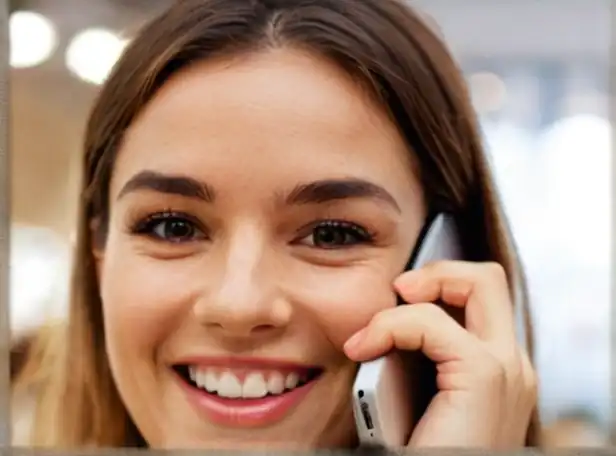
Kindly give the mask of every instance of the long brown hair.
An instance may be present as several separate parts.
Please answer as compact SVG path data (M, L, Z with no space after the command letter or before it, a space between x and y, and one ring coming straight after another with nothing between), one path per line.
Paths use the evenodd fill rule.
M475 261L496 261L507 270L515 301L524 307L528 347L532 346L524 279L481 142L477 122L460 72L439 36L402 0L180 0L147 24L130 44L101 91L87 125L77 245L69 323L58 335L58 343L49 346L39 368L49 376L41 390L32 444L59 448L139 446L143 441L116 391L106 353L102 308L92 251L93 243L105 242L108 214L109 186L114 164L124 133L151 98L171 75L198 61L215 57L252 52L279 47L301 48L328 58L370 89L398 127L414 156L428 203L431 209L453 213L457 219L468 259ZM420 380L426 394L424 407L434 393L435 379L433 371ZM527 444L536 444L536 414L528 431Z

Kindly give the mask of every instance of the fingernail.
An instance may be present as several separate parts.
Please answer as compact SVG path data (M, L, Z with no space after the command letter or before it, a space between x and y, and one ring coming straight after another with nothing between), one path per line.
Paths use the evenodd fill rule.
M344 349L346 352L351 351L355 351L361 344L364 338L366 330L365 331L365 328L357 332L350 338L347 341L344 345Z

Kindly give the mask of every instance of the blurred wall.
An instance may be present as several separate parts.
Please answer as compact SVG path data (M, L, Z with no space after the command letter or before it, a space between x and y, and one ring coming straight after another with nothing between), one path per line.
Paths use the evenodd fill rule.
M10 136L12 189L11 200L13 222L52 228L64 237L70 234L76 209L75 205L77 192L79 158L84 117L93 94L89 88L76 86L72 95L56 91L44 76L33 72L13 77L11 81L11 132Z

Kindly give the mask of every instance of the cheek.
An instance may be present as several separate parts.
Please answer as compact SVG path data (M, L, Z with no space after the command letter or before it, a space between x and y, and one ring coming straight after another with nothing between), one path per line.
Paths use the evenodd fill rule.
M387 308L395 306L396 298L392 284L396 274L381 267L377 264L366 265L353 267L325 270L311 274L303 282L304 286L299 291L295 290L296 296L296 301L302 303L318 322L328 338L340 350L348 338L368 324L374 315Z
M161 261L137 254L128 247L122 249L110 242L106 250L101 273L101 293L108 343L112 351L124 350L130 347L130 352L152 353L177 327L190 309L194 293L190 285L195 283L182 262Z

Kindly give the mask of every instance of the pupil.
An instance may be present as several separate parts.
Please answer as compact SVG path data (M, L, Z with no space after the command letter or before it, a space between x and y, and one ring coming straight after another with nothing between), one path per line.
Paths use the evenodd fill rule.
M316 229L315 238L316 244L331 244L340 243L341 241L339 234L336 230L330 228L322 227Z
M190 226L184 222L179 220L175 220L168 222L167 231L169 237L181 238L190 236L191 232Z

